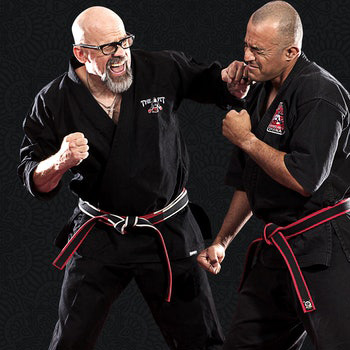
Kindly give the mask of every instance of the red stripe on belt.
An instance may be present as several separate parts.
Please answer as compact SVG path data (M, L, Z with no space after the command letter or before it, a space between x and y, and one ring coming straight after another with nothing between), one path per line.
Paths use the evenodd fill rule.
M246 262L241 283L239 289L241 289L251 267L256 252L257 244L263 241L269 245L274 245L283 258L291 276L296 293L304 313L310 312L316 310L313 300L297 260L291 247L288 242L289 239L301 234L335 218L350 212L350 197L334 205L324 208L283 227L278 226L272 223L265 225L262 237L255 240L249 246L246 258Z
M142 216L120 216L105 212L93 206L87 202L80 200L79 205L80 210L90 217L74 234L54 261L53 264L58 269L62 270L96 224L97 222L101 222L109 226L113 226L121 235L127 233L127 228L132 227L146 227L151 229L157 233L157 236L162 246L167 267L168 282L168 286L165 300L170 303L172 291L172 272L170 260L168 254L166 245L162 234L154 225L164 221L174 215L188 205L188 198L186 189L184 189L177 198L164 208L153 213Z

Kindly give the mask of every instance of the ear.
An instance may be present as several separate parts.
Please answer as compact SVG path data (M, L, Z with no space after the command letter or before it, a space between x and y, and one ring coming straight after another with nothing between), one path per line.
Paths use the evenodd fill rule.
M80 63L85 64L85 63L87 60L87 58L84 52L81 47L75 46L73 48L73 53L76 58Z
M287 61L291 61L297 57L298 57L300 53L300 49L296 46L290 46L285 49L285 56Z

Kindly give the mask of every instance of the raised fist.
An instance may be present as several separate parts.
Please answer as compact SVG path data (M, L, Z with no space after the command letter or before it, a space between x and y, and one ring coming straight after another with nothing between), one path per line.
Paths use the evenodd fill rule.
M87 158L89 154L88 151L89 147L88 144L88 140L84 136L84 134L80 132L75 132L64 137L60 149L57 154L58 158L59 168L65 168L69 169L80 164L83 160Z

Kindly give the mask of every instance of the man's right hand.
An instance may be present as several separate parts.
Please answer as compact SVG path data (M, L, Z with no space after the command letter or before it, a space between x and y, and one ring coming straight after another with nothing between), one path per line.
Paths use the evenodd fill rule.
M225 248L219 243L212 245L205 249L197 256L197 260L200 266L204 268L206 270L213 274L217 274L220 272L221 268L221 263L223 260L225 256Z
M40 162L33 173L33 180L35 189L40 192L46 193L52 191L57 186L65 172L75 166L80 164L83 160L87 158L89 154L88 151L89 148L87 140L81 132L77 132L65 136L58 152L52 156Z
M75 132L64 137L60 149L56 155L56 166L61 170L67 170L71 168L80 164L83 160L87 158L89 154L88 151L89 147L88 144L88 140L85 138L83 133L79 132Z

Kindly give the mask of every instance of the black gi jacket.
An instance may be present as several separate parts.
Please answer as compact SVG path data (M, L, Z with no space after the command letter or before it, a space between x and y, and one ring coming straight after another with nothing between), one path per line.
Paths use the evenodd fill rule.
M221 66L216 63L209 65L199 64L182 53L172 52L147 52L133 49L132 54L133 84L123 95L118 126L109 118L77 76L74 69L81 65L73 58L68 71L43 88L36 97L31 111L24 121L25 136L21 150L21 162L18 171L23 182L32 195L42 198L49 198L57 193L58 188L48 194L41 194L35 191L32 181L32 174L37 164L58 151L64 137L70 133L81 131L89 141L89 157L78 166L71 169L74 175L69 187L76 195L101 209L119 215L144 215L163 208L176 197L186 185L188 174L188 157L186 147L180 134L176 112L182 100L186 98L205 103L215 103L223 108L232 98L221 79ZM153 234L139 232L122 236L112 229L101 224L97 224L80 249L81 254L110 262L139 262L159 260L157 241ZM175 216L157 226L164 235L170 258L174 259L188 256L203 248L203 242L199 228L191 212L188 207ZM69 223L56 242L60 247L67 242L67 233L73 229ZM85 218L83 214L76 211L77 216L73 221L75 231ZM152 101L158 102L152 107Z
M350 121L349 110L350 103L349 94L339 82L326 71L307 59L303 53L286 79L272 104L264 114L260 112L265 104L269 89L269 82L254 84L246 99L246 108L251 117L252 131L258 138L276 149L287 153L284 160L287 168L292 175L312 196L305 197L279 184L268 175L253 161L235 146L227 177L227 183L239 189L246 191L253 213L267 223L272 222L278 225L284 226L326 206L332 205L350 195L350 136L349 125ZM294 238L290 242L301 266L330 263L332 243L332 231L336 231L348 259L350 260L350 217L345 215ZM270 246L271 254L276 249Z

